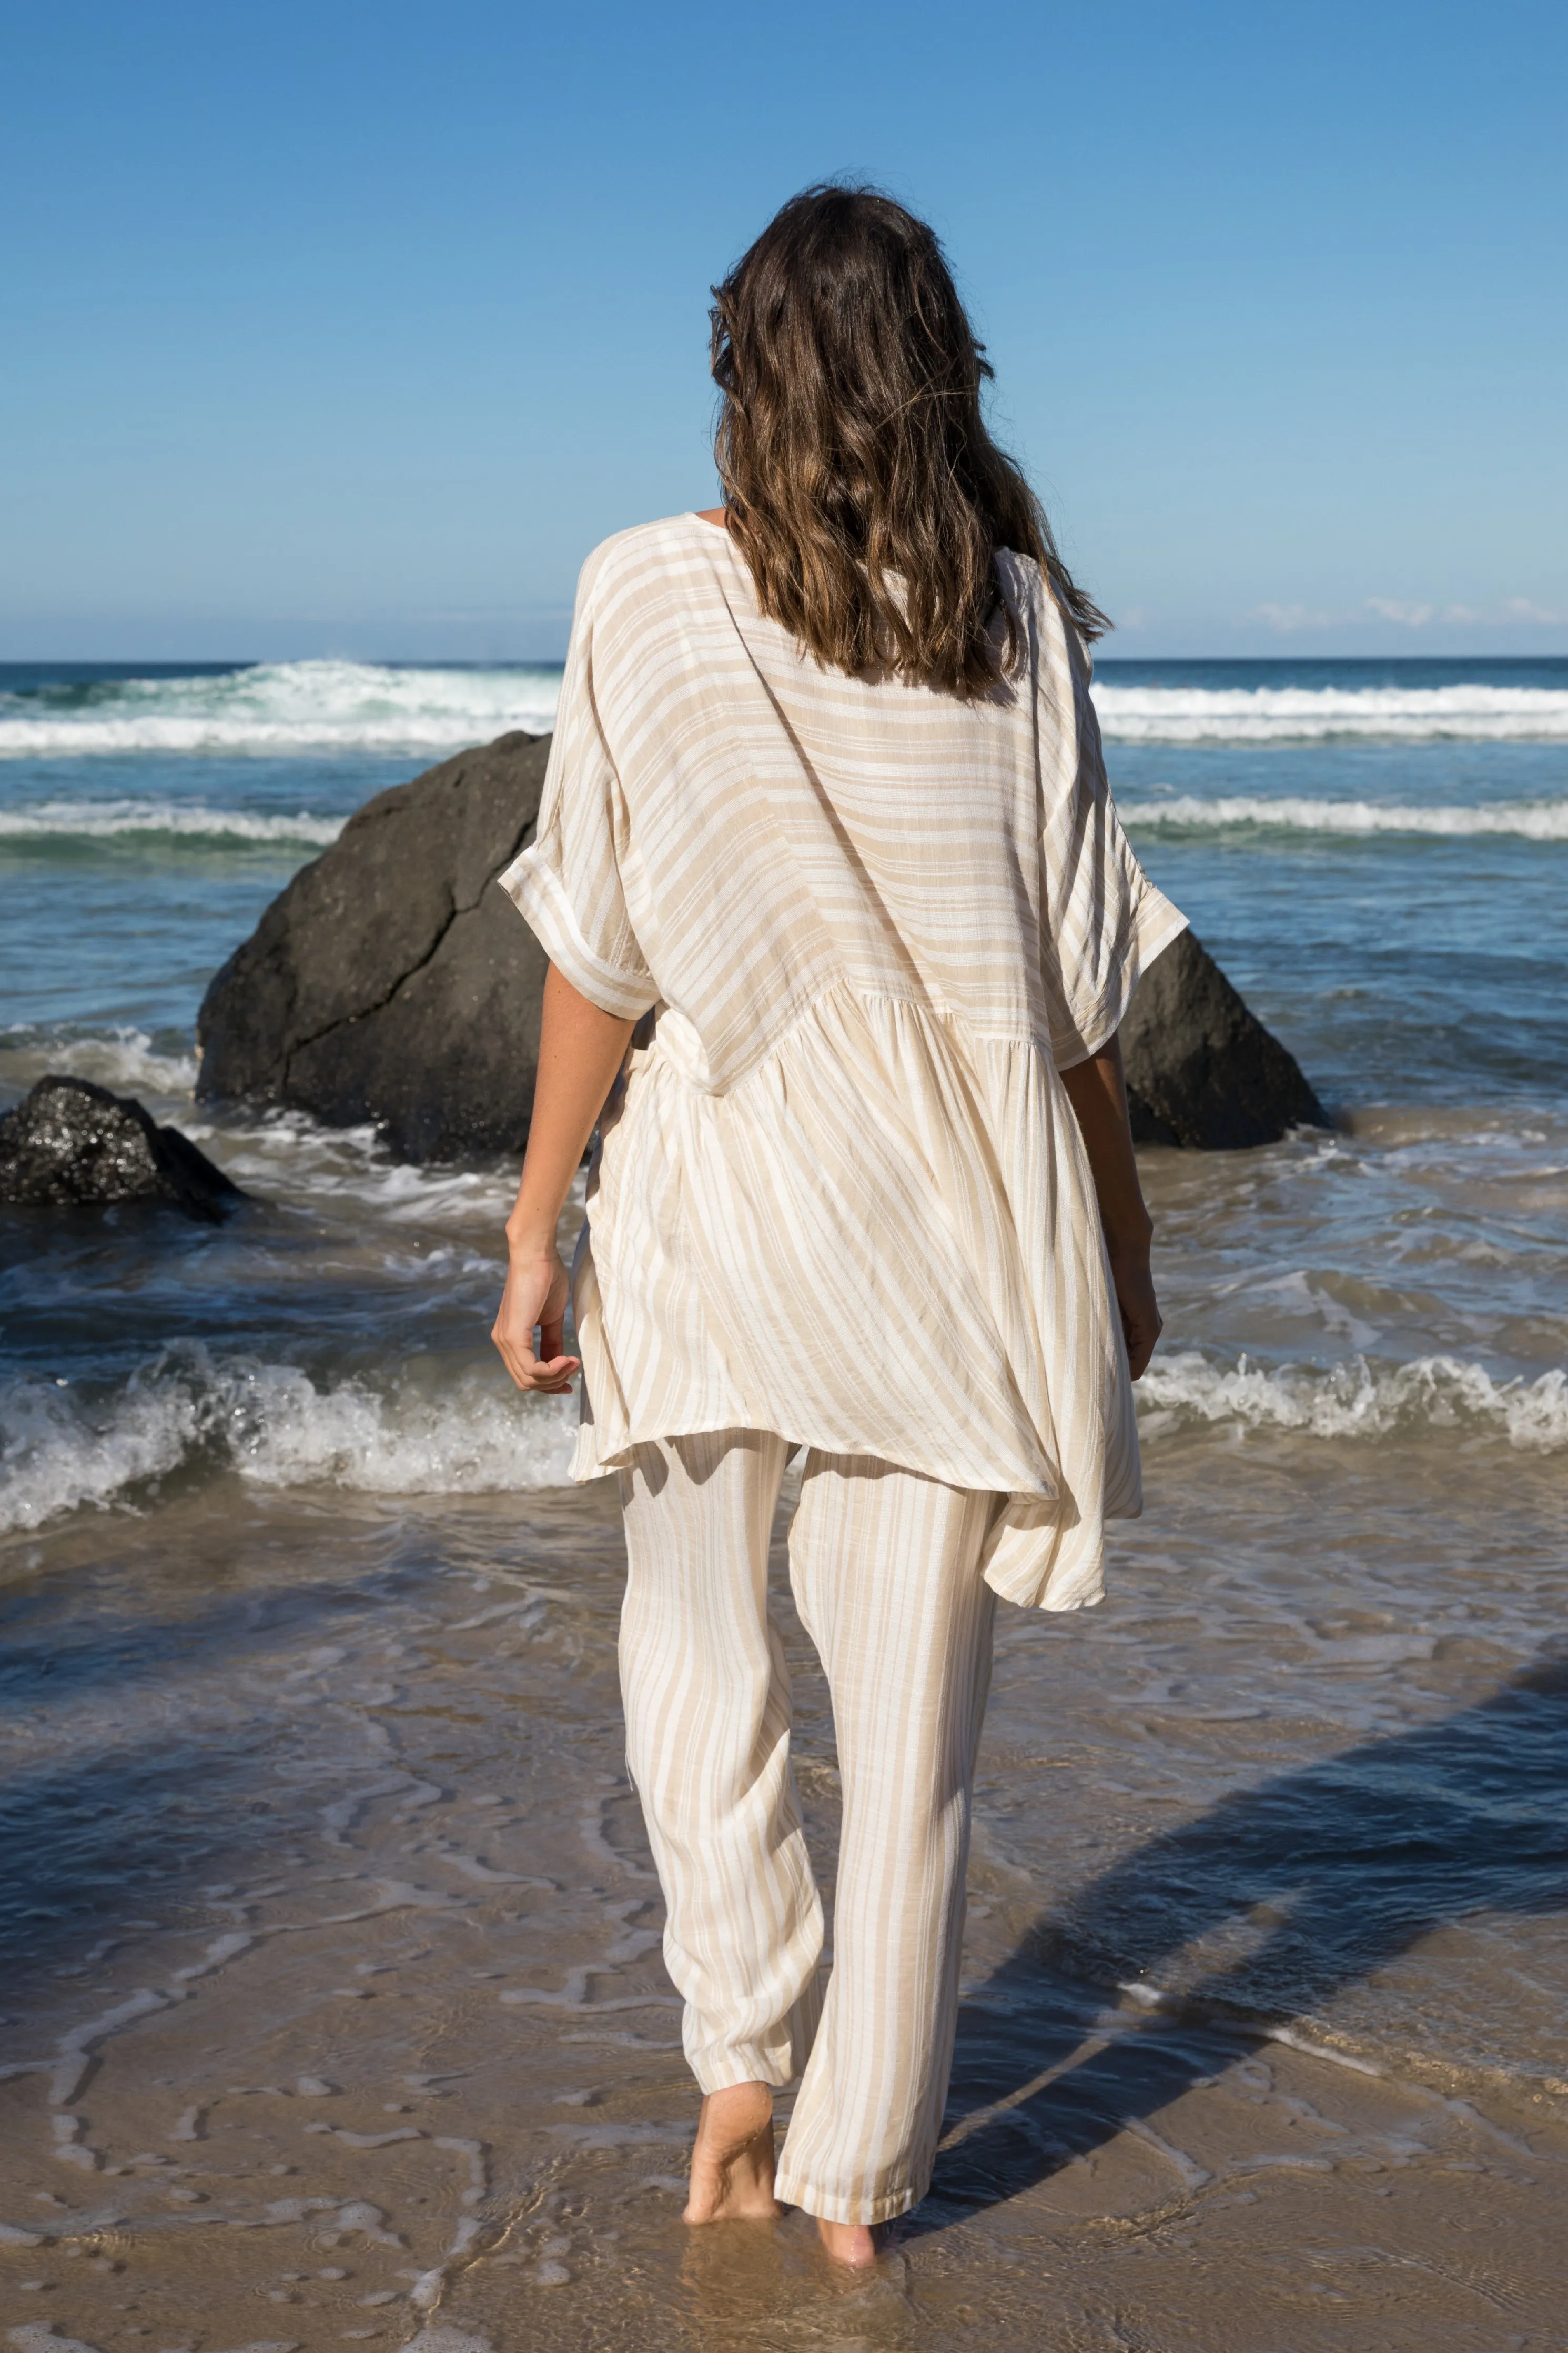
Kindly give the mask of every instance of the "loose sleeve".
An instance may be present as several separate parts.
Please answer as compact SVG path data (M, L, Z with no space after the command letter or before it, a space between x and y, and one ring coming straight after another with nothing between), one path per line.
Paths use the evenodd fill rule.
M581 584L534 841L498 878L559 970L585 998L616 1018L636 1020L658 1002L660 993L643 955L627 907L622 878L631 848L627 807L602 727L595 693L592 582L586 572Z
M1064 616L1065 672L1054 681L1065 705L1070 693L1071 733L1061 731L1073 779L1048 815L1043 837L1043 955L1052 1053L1058 1069L1070 1068L1102 1050L1120 1028L1142 973L1184 929L1188 920L1148 881L1121 828L1106 776L1099 724L1089 691L1089 657Z

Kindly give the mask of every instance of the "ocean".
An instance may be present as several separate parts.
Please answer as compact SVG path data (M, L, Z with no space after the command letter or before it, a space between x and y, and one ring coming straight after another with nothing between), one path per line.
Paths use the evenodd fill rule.
M1114 1535L1107 1604L1061 1620L1005 1612L978 1801L965 2008L938 2184L879 2282L839 2294L786 2228L763 2269L671 2223L692 2108L658 1944L661 1914L620 1751L613 1657L619 1546L612 1497L562 1486L573 1408L513 1396L488 1344L514 1168L398 1166L370 1134L195 1103L194 1017L206 981L272 897L368 795L502 729L549 727L557 670L348 664L0 666L0 1106L48 1070L99 1079L178 1123L255 1198L226 1228L187 1228L161 1212L0 1213L0 1607L5 1615L0 2269L27 2330L56 2320L101 2352L420 2338L429 2353L509 2347L1027 2345L1559 2347L1552 2212L1568 2183L1568 1662L1562 1632L1568 1409L1568 660L1134 662L1105 659L1095 689L1117 801L1144 864L1310 1079L1335 1124L1255 1153L1143 1155L1167 1333L1140 1394L1148 1506ZM836 1779L829 1716L807 1644L782 1603L800 1696L799 1770L813 1841L831 1869ZM1290 2314L1286 2333L1247 2334L1260 2298Z

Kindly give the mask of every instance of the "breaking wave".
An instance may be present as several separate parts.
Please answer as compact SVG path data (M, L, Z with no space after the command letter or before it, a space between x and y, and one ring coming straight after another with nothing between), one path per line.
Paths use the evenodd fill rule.
M336 660L310 660L254 667L217 675L115 681L0 695L0 758L40 758L130 753L277 754L300 752L385 750L442 754L513 729L540 733L552 726L561 671L547 664L476 670L386 666Z
M354 1379L323 1388L298 1366L216 1356L199 1343L180 1343L132 1375L117 1391L96 1400L31 1374L11 1378L0 1393L0 1530L31 1530L73 1509L137 1501L175 1472L204 1464L271 1489L325 1483L363 1493L412 1495L521 1492L565 1484L577 1414L574 1398L526 1401L504 1394L490 1377L460 1376L434 1393L408 1384L383 1394ZM1329 1371L1289 1366L1269 1370L1242 1359L1227 1369L1193 1350L1154 1364L1140 1384L1141 1429L1148 1440L1184 1426L1223 1423L1341 1440L1381 1436L1401 1428L1489 1430L1514 1448L1545 1453L1568 1447L1568 1372L1552 1369L1533 1381L1495 1379L1480 1365L1436 1356L1379 1371L1359 1358Z
M552 727L561 674L556 664L449 668L319 659L256 666L224 673L47 686L0 694L0 758L44 758L133 753L272 754L331 751L448 753L514 728L541 733ZM1297 685L1215 687L1119 684L1102 676L1093 689L1103 733L1114 742L1173 744L1361 740L1568 741L1568 690L1461 681L1417 686Z
M195 1084L198 1066L194 1052L160 1052L145 1030L121 1025L107 1033L67 1035L20 1023L0 1032L0 1077L26 1087L47 1072L78 1076L117 1092L170 1097L189 1096Z
M493 1380L459 1377L435 1396L410 1388L384 1396L353 1380L323 1389L298 1366L215 1357L201 1345L186 1342L139 1370L116 1393L95 1403L38 1376L14 1377L0 1390L0 1531L31 1530L71 1509L130 1500L190 1464L228 1469L256 1485L280 1488L327 1482L355 1491L393 1494L500 1493L564 1485L577 1418L575 1398L524 1400L505 1395Z
M1521 1451L1555 1451L1568 1446L1568 1371L1553 1368L1532 1380L1497 1380L1478 1364L1446 1356L1423 1357L1394 1367L1375 1369L1360 1356L1328 1370L1290 1366L1270 1369L1249 1363L1244 1354L1233 1367L1219 1366L1194 1350L1155 1360L1140 1381L1141 1434L1146 1439L1194 1423L1227 1423L1245 1428L1297 1431L1328 1440L1378 1437L1403 1428L1490 1430Z

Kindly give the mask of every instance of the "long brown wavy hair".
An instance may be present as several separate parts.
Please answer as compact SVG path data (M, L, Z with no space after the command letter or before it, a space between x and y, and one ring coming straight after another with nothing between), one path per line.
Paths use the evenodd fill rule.
M981 385L994 375L962 304L936 235L900 205L872 188L823 183L787 202L713 293L711 372L723 397L714 446L730 529L749 566L763 610L792 631L824 664L847 672L884 671L971 699L994 687L1021 655L1016 622L1002 599L994 556L1003 547L1036 559L1080 635L1090 640L1110 625L1064 566L1041 505L1016 464L994 443L982 416Z

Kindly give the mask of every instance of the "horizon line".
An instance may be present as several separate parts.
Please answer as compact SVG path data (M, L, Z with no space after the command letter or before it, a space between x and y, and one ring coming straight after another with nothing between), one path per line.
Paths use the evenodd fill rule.
M0 670L36 668L128 667L136 662L164 669L184 667L217 670L281 666L297 662L343 661L375 668L483 669L508 668L563 669L565 655L523 654L373 654L335 651L316 653L195 655L133 653L0 655ZM1485 651L1476 647L1456 651L1398 649L1377 651L1276 650L1268 652L1152 652L1117 654L1101 641L1096 650L1096 670L1116 661L1186 663L1302 662L1455 662L1522 663L1568 660L1568 647L1530 651Z

